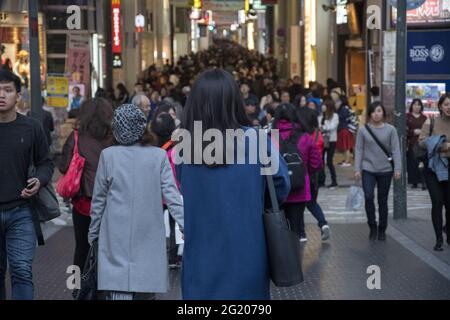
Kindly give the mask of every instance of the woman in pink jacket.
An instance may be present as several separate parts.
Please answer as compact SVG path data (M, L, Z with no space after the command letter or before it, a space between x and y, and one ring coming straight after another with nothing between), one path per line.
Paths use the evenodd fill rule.
M278 106L275 112L274 128L279 130L280 136L280 140L285 141L290 139L295 135L297 142L297 148L305 166L304 189L292 190L285 203L285 213L293 231L297 233L302 242L306 241L306 236L304 222L304 214L306 203L311 200L310 179L310 175L320 170L323 165L321 153L311 137L303 128L307 127L303 125L297 115L295 108L291 103L283 103Z

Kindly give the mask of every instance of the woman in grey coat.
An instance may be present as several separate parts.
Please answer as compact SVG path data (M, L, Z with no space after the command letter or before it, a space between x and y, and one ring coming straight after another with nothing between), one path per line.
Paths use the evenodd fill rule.
M101 154L95 182L91 211L91 223L88 237L90 245L98 238L98 290L107 292L107 299L121 299L130 300L139 297L149 298L154 293L168 292L168 270L165 231L163 216L163 197L172 216L182 229L184 225L182 201L166 153L161 149L151 146L152 138L146 127L147 121L143 112L136 105L121 105L115 112L112 124L113 134L119 145L105 149Z

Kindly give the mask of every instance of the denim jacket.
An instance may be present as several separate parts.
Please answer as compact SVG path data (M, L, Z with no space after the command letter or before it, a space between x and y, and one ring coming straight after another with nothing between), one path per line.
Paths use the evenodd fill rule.
M444 181L448 181L448 159L441 156L440 152L438 151L442 144L447 142L446 136L431 136L426 139L426 143L428 155L428 160L429 158L428 164L429 168L435 173L437 177L440 182Z

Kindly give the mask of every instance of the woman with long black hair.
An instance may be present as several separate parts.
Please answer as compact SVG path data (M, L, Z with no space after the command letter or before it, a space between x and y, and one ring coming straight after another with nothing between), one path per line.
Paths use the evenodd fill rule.
M330 228L326 219L323 211L317 200L319 192L319 176L320 172L311 173L310 180L311 200L305 205L318 222L318 226L321 232L322 240L328 240L330 236ZM306 127L306 131L314 142L319 152L320 156L322 156L324 149L324 142L322 134L319 129L319 123L315 110L308 108L301 108L298 112L299 117Z
M337 131L339 124L339 117L336 111L335 105L334 101L330 98L326 98L323 103L325 110L322 115L319 119L319 123L324 139L324 158L326 152L326 163L330 173L331 179L331 184L328 186L331 188L338 186L336 172L334 164L334 157L336 149L337 141Z
M182 270L182 299L193 300L216 299L225 300L248 299L253 300L270 299L269 269L263 222L264 200L266 177L261 174L262 164L257 154L258 150L245 146L245 163L241 164L220 162L219 155L212 164L201 156L208 151L202 141L194 141L200 123L202 128L201 137L209 128L224 135L228 131L242 130L250 134L249 122L245 112L239 88L232 75L222 69L211 69L201 74L196 81L188 98L184 111L181 131L189 133L191 139L189 152L192 156L193 163L196 155L202 162L191 164L183 148L183 163L176 165L176 174L181 186L184 203L185 224L184 233L184 246ZM290 186L286 163L276 152L273 156L279 160L279 170L273 175L279 202L283 202L288 194ZM236 150L234 142L226 146L227 151ZM249 158L255 156L257 164L250 163ZM271 147L272 154L277 151ZM201 146L199 151L195 146Z

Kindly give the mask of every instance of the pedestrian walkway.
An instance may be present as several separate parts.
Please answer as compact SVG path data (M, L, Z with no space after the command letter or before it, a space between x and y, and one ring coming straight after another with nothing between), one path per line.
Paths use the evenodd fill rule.
M386 242L369 242L368 237L368 229L363 209L357 212L346 211L345 204L348 188L340 187L333 189L321 189L319 201L323 208L332 230L331 239L323 243L320 237L320 231L311 215L307 212L305 216L308 241L303 250L303 259L304 283L290 288L271 287L272 300L334 299L450 299L450 246L446 246L443 252L431 251L434 244L434 232L432 227L430 214L431 206L427 192L420 190L408 190L408 220L392 220L392 207ZM47 223L44 227L44 233L47 239L46 246L38 248L34 264L35 297L40 300L72 299L71 293L66 284L68 278L67 267L72 264L74 248L74 237L70 214L64 213L59 221ZM159 294L157 299L168 300L177 300L181 298L180 279L180 270L170 270L170 291L166 294ZM367 280L372 275L366 272L370 266L379 266L381 289L370 290L367 286ZM392 203L392 193L390 207Z
M279 288L272 286L271 294L273 300L339 299L450 299L450 279L445 277L395 240L388 232L387 242L370 242L367 237L368 231L366 224L332 224L332 239L325 243L321 242L319 229L312 225L307 225L308 242L304 249L303 269L305 281L300 285L289 288ZM64 227L49 239L46 246L38 249L34 265L34 280L36 288L36 300L71 299L71 291L66 288L66 281L69 276L66 272L68 266L72 263L73 245L73 230L69 227ZM170 271L170 278L171 288L169 293L158 295L158 299L181 299L180 271ZM367 281L370 275L366 272L369 266L378 266L380 270L380 279L381 289L370 290L367 286ZM441 255L450 258L450 246Z

